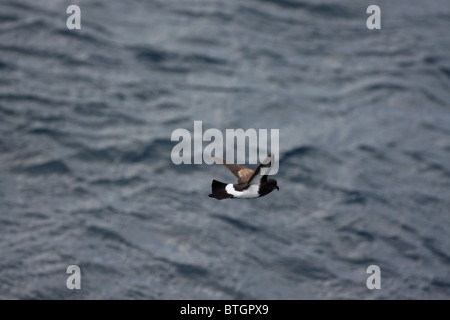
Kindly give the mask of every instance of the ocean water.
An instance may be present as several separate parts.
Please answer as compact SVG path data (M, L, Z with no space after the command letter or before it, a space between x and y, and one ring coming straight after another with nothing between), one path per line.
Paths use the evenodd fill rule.
M0 9L0 299L450 299L450 50L450 6L448 1L325 1L321 0L169 1L95 1L1 0ZM204 128L280 129L280 169L276 177L281 190L255 200L217 200L209 198L211 179L233 182L235 177L220 165L173 165L171 133L179 127L192 131L195 120L203 121ZM373 3L381 7L381 30L366 29L366 8ZM81 7L81 30L66 29L67 8L72 3ZM81 290L69 290L66 285L68 265L81 267ZM366 268L375 264L381 269L381 289L368 290Z

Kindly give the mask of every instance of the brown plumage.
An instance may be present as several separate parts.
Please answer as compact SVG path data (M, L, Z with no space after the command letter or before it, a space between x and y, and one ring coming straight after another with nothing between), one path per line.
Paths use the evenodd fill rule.
M239 191L248 186L248 184L252 177L255 173L255 171L244 166L239 164L231 164L226 162L226 161L216 157L213 157L217 162L222 164L226 166L238 179L238 184L237 184L240 188L239 187Z

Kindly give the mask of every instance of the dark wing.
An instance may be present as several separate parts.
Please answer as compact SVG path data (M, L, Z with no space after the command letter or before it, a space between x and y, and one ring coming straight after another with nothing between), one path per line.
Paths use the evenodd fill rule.
M254 173L254 171L242 165L237 164L233 164L227 163L223 160L219 158L215 157L213 157L217 162L222 164L226 166L238 179L238 184L247 185L247 183Z
M242 189L248 188L251 185L257 184L258 185L262 182L266 182L268 177L267 175L263 175L261 171L262 168L267 168L271 167L272 163L273 157L269 155L264 162L260 164L249 179L246 186Z

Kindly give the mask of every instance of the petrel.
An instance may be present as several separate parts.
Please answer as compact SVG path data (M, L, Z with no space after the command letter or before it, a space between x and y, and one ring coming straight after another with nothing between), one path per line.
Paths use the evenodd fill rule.
M261 173L261 168L270 167L272 162L265 161L259 165L255 171L242 165L226 163L224 160L214 157L217 163L223 163L238 179L238 184L228 184L215 180L212 181L212 193L208 196L220 200L230 198L249 199L261 197L271 192L275 189L279 190L276 179L268 179L267 176Z

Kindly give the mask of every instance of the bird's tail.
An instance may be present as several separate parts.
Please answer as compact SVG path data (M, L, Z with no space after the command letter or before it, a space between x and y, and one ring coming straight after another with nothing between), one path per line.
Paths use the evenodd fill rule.
M227 185L226 183L220 182L216 180L213 180L212 183L212 193L208 196L220 200L229 198L233 198L233 196L227 193L226 189L225 189Z

